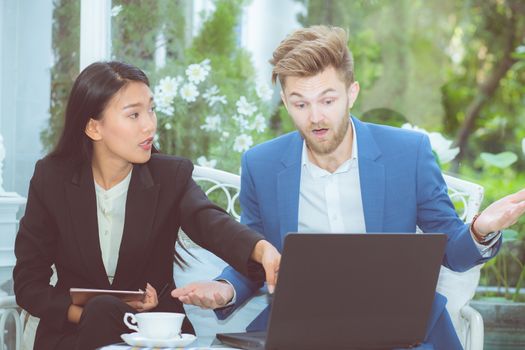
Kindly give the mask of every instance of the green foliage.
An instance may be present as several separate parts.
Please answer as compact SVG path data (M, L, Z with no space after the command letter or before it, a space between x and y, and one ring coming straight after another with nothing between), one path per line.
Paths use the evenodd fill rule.
M117 15L112 17L112 58L118 60L130 63L139 67L145 71L151 79L155 77L156 70L154 58L156 48L158 44L157 37L160 32L164 33L166 53L169 60L178 60L183 58L183 52L186 45L185 41L186 33L185 28L186 24L185 15L187 5L185 1L162 0L152 1L113 0L112 5L120 7L121 11Z
M41 130L41 138L45 151L50 151L56 143L60 135L63 125L66 106L68 96L74 81L78 73L79 60L80 24L80 0L56 0L53 13L52 44L55 63L51 70L51 95L49 128Z

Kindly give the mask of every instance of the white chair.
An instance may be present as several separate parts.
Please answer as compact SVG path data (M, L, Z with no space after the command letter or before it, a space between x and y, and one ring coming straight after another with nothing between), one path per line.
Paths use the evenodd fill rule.
M22 337L22 327L20 317L17 309L18 307L15 300L15 296L0 296L0 349L4 350L5 345L6 324L10 317L13 319L15 328L15 349L19 350Z
M480 272L482 265L478 265L465 272L456 272L442 266L436 290L448 298L447 309L451 317L453 323L461 342L466 350L483 350L484 326L481 314L468 304L474 295L479 282ZM461 219L469 224L480 208L484 192L483 186L445 174L443 175L449 191L449 195L456 208Z

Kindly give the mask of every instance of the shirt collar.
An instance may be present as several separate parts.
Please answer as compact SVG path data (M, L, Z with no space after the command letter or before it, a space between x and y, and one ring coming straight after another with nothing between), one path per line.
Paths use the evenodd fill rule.
M310 161L308 157L307 148L305 140L303 140L302 155L301 160L302 168L305 169L310 173L312 177L317 178L326 176L331 175L331 173L319 167ZM333 174L348 172L353 164L357 163L358 155L357 136L352 118L349 116L350 123L353 133L352 153L349 159L342 163L339 167Z
M131 169L127 176L120 182L111 188L107 190L106 190L95 181L94 180L96 193L100 195L105 195L107 199L112 199L117 197L128 191L129 186L133 169Z

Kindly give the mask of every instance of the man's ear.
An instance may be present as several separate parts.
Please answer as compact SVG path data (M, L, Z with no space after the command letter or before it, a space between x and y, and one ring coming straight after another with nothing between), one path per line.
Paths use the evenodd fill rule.
M90 118L90 119L86 125L85 129L85 133L88 137L94 141L97 141L101 139L101 136L98 129L99 123L99 121L92 118Z
M288 107L287 103L283 90L281 90L280 95L282 101L284 105L288 112Z
M360 89L359 83L356 81L353 83L352 83L348 89L349 107L350 108L352 108L358 96Z

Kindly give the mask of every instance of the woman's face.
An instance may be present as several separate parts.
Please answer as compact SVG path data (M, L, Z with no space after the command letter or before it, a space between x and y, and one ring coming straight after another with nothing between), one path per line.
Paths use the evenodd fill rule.
M119 91L109 102L100 120L91 119L86 128L86 132L93 141L95 161L104 159L125 163L145 163L150 159L153 140L156 131L157 123L152 93L147 85L141 82L130 82Z

